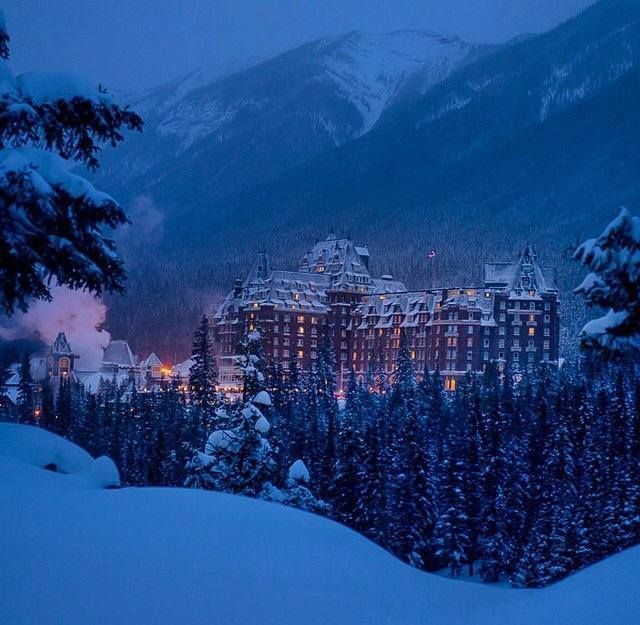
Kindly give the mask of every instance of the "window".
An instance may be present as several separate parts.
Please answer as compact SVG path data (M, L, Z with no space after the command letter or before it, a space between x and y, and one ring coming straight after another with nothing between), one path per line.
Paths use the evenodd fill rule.
M474 333L474 327L470 325L468 327L468 334L471 335Z
M454 378L449 377L445 378L445 390L450 391L455 391L456 389L456 382L455 378Z
M550 329L547 327L545 327L543 332L544 334L544 336L550 336Z
M535 356L534 352L529 352L528 357L528 361L530 362L534 362L534 358Z
M545 340L543 343L543 347L546 351L547 350L550 348L550 342L549 340Z
M518 348L520 347L520 344L519 339L514 339L513 342L513 347Z
M490 342L489 339L485 338L483 342L483 346L486 348L488 348L490 346Z
M488 361L489 359L489 353L490 352L487 351L483 352L483 359L484 361Z
M304 323L304 316L302 315L298 315L297 318L297 322L300 324Z
M297 355L298 358L303 358L304 355L304 351L302 350L298 350Z
M545 314L544 317L544 323L550 323L550 316L549 314Z
M535 336L535 328L533 327L529 327L528 330L528 335L531 336Z
M61 357L58 362L58 372L60 376L67 376L70 372L70 359L67 357Z
M499 327L499 334L500 336L504 336L506 334L506 330L504 326L500 326L502 327ZM488 334L488 332L485 333Z
M504 339L500 339L498 342L498 347L500 348L504 348L505 346L505 341Z
M506 303L505 301L501 301L500 304L500 310L505 310L506 308Z
M501 313L499 317L499 319L501 322L505 322L506 321L506 317L505 313Z
M519 326L515 326L514 328L513 326L513 332L514 336L519 336L520 334L520 328Z
M519 361L520 354L518 353L520 352L517 352L513 353L513 360L515 361Z
M544 309L545 311L549 311L551 307L550 306L550 301L549 303L548 301L544 303Z
M472 360L473 356L473 352L470 350L468 350L467 353L467 360Z
M473 339L471 338L470 337L467 341L467 345L468 347L472 347L473 345Z

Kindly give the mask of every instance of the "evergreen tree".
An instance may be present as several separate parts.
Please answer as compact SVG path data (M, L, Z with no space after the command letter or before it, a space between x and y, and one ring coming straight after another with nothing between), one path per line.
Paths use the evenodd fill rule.
M34 382L31 372L30 357L29 353L25 353L19 367L19 378L17 406L18 421L22 423L34 423Z
M196 407L202 411L206 427L210 427L217 400L216 388L218 383L217 367L213 353L210 324L207 316L203 314L199 324L194 333L192 356L193 363L189 372L189 387L191 400Z
M93 88L84 81L70 76L29 74L15 79L6 65L9 55L8 38L2 26L0 61L3 78L3 97L0 106L0 205L0 306L10 315L16 308L27 310L29 298L51 299L51 283L101 293L103 289L122 291L125 272L107 231L126 222L124 212L112 198L96 189L71 169L76 165L83 165L94 171L98 165L97 155L103 142L114 146L123 140L122 129L141 130L142 120L138 115L116 105L103 88Z
M601 350L610 355L631 349L636 352L640 346L640 291L637 286L640 282L640 218L632 216L624 207L617 218L612 221L598 238L586 241L575 251L575 258L589 269L590 273L576 290L576 293L583 295L588 305L603 308L608 311L605 315L588 323L583 329L581 335L582 342L585 347Z

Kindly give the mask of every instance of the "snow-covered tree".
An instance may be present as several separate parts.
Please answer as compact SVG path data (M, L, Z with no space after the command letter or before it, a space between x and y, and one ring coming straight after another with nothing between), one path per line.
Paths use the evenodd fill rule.
M25 353L20 364L18 372L19 376L18 394L17 398L18 420L23 423L32 423L34 420L34 384L33 377L31 373L30 356Z
M329 515L331 511L331 507L325 502L315 496L310 489L310 474L305 464L301 459L297 459L288 469L287 478L283 488L279 488L270 483L266 483L260 495L261 498L277 502L306 511L325 515Z
M243 400L246 401L265 389L265 375L263 370L264 364L263 353L261 343L261 332L257 329L250 332L242 338L238 345L234 359L235 366L240 370L243 382Z
M103 88L94 88L84 80L65 73L28 73L14 76L7 64L9 52L4 20L0 14L0 306L6 313L27 309L29 298L51 299L50 287L55 283L100 294L104 290L122 291L124 278L123 266L106 231L126 222L125 214L114 199L96 189L73 169L77 164L96 170L101 143L116 146L123 139L122 129L142 129L142 119L135 113L116 104Z
M213 352L209 318L203 314L194 334L191 360L192 358L193 363L189 371L189 389L192 402L207 414L213 411L217 402L216 388L218 383L218 374L215 359Z
M216 490L229 493L258 496L267 482L272 481L276 467L273 451L268 439L271 426L262 411L269 408L272 404L269 394L263 388L265 378L259 353L259 333L254 331L244 338L240 346L243 353L236 356L235 362L243 381L244 401L232 410L230 414L220 409L217 415L217 422L226 426L214 430L209 436L203 453L196 450L187 467L188 475L186 486Z
M588 348L595 348L614 354L631 348L637 350L640 346L640 218L632 216L627 209L622 208L616 219L612 221L598 238L590 239L577 248L574 257L589 269L590 273L576 289L576 293L583 295L590 306L595 306L607 310L605 315L591 321L585 325L581 333L582 344Z

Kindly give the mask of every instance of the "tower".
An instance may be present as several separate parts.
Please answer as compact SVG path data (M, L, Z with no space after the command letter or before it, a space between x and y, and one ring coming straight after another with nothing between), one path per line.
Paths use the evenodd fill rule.
M71 376L74 370L75 359L79 357L73 353L69 342L64 332L59 332L50 349L50 353L47 360L48 375L55 378Z

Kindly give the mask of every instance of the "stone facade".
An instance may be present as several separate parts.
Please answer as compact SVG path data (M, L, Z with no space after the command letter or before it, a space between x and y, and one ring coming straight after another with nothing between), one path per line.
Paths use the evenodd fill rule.
M238 281L215 315L213 327L214 343L222 388L232 391L238 384L232 358L244 333L257 329L262 332L265 356L281 365L285 372L294 357L302 370L312 369L322 336L329 335L336 355L338 386L343 388L350 370L364 377L373 360L391 376L403 332L418 372L439 369L445 378L445 388L454 391L457 379L468 371L482 372L490 361L514 371L530 368L541 362L558 363L559 311L558 293L550 271L540 265L531 247L527 245L515 262L486 263L482 287L410 290L390 276L372 277L369 271L369 253L366 247L330 235L327 239L316 244L303 258L297 271L277 271L272 269L266 252L260 252L246 280Z

